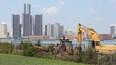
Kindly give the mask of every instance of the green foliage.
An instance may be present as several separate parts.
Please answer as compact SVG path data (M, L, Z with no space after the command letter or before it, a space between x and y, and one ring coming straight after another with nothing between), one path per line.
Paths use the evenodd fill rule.
M97 62L97 54L93 51L95 50L91 48L87 48L87 49L81 52L81 53L77 50L75 51L74 49L74 54L73 61L75 61L81 63L85 63L92 64L92 63L96 64Z
M115 54L113 55L107 55L99 54L99 64L107 65L116 64L116 55Z
M3 53L12 53L13 51L14 45L11 43L4 42L0 42L0 52Z
M36 55L37 51L38 50L34 47L33 47L31 42L25 41L27 42L21 42L20 45L20 49L23 50L23 55L26 56L31 56L31 57Z
M54 44L50 44L49 46L48 44L48 50L53 50L53 48Z
M20 49L23 50L25 50L32 45L32 43L28 41L23 42L21 41L20 45Z
M25 56L29 56L32 57L36 55L37 51L37 49L33 47L30 47L26 48L23 52L24 57Z
M65 52L62 52L62 53L58 55L59 54L54 54L53 52L54 48L53 50L54 44L51 44L46 47L46 46L41 46L41 41L40 43L40 41L38 41L37 46L40 46L42 47L40 48L42 49L34 48L36 47L32 46L32 43L28 41L23 42L22 40L20 44L21 45L18 45L14 46L13 44L9 43L0 43L0 52L3 53L12 53L13 51L18 54L21 55L21 54L25 56L36 57L46 58L53 59L53 57L57 57L55 59L63 60L68 61L72 61L80 63L84 63L93 64L91 63L97 64L97 56L98 56L94 51L94 49L90 48L88 48L80 53L79 52L77 48L75 49L74 50L74 55L73 56L69 55ZM107 59L104 61L109 61ZM16 51L14 51L15 48Z

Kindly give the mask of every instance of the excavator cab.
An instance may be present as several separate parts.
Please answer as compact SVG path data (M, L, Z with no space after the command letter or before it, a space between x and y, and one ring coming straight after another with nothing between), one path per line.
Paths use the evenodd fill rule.
M99 41L89 40L88 46L94 48L95 50L96 46L99 46Z

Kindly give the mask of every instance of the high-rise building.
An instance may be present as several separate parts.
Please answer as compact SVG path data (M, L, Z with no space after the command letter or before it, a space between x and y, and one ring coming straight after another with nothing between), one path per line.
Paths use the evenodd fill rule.
M62 25L60 25L59 34L59 36L61 39L64 35L64 26Z
M64 32L64 26L62 25L60 25L60 34L62 34L63 36Z
M13 38L16 38L21 37L21 30L20 19L20 15L14 15L14 13L12 18L14 19L12 20L13 22L12 26L13 24Z
M46 25L45 26L45 35L51 37L51 24L50 23Z
M45 36L47 36L47 25L45 25Z
M54 26L55 25L51 24L51 36L54 37Z
M31 5L29 4L24 4L24 14L31 14Z
M7 28L7 24L4 22L0 24L0 38L7 38L8 36Z
M116 30L116 25L114 24L115 25L110 25L110 32L111 34L115 34Z
M34 22L34 35L38 35L41 36L42 34L42 15L35 15Z
M23 36L28 36L32 35L32 19L30 15L28 14L23 14Z
M60 34L60 24L59 23L55 23L53 26L54 30L53 29L53 34L55 38L58 38Z
M45 36L48 36L52 38L58 38L63 36L64 34L64 26L62 24L61 27L59 23L52 24L48 23L50 24L45 25Z
M24 4L24 8L23 19L23 34L24 38L26 36L31 36L32 34L32 22L31 9L31 5L29 4Z

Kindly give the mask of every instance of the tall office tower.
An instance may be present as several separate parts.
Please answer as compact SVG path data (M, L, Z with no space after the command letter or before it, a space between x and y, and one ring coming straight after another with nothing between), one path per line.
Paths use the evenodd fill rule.
M13 14L12 19L13 25L12 23L13 27L13 38L16 38L21 37L21 30L20 19L20 15L17 15Z
M24 4L24 14L31 14L31 5L29 4Z
M53 37L54 35L53 30L54 32L53 24L48 23L50 24L45 25L45 36Z
M60 35L63 36L64 34L64 26L62 25L60 25Z
M46 25L45 26L46 31L45 29L46 34L45 32L46 36L52 37L51 36L51 24L50 23Z
M51 24L51 36L54 37L54 26L55 25Z
M34 35L38 35L41 36L42 34L42 15L35 15L34 22Z
M47 25L45 25L45 36L47 36Z
M60 30L60 24L59 23L55 23L53 26L54 30L53 31L54 34L53 34L55 38L59 38Z
M29 4L24 4L24 8L23 19L23 34L24 38L26 36L31 36L32 34L32 22L31 9L31 5Z
M112 25L110 25L110 32L111 34L115 34L116 32L116 25L114 24Z
M3 21L0 25L0 38L7 38L8 36L7 28L7 24L4 22Z

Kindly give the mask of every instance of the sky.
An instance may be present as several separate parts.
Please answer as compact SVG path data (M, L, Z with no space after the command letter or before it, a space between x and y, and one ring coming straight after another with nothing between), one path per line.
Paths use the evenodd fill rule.
M93 28L95 30L100 34L106 33L110 33L110 25L115 24L116 24L116 0L0 0L0 23L3 22L5 22L9 24L12 24L12 14L19 14L21 17L23 12L24 7L24 3L29 4L31 4L31 14L33 15L38 14L42 14L43 16L43 25L50 23L55 23L57 22L63 25L64 25L66 30L74 30L72 31L77 32L77 24L80 23L86 26ZM21 21L22 23L22 20Z

